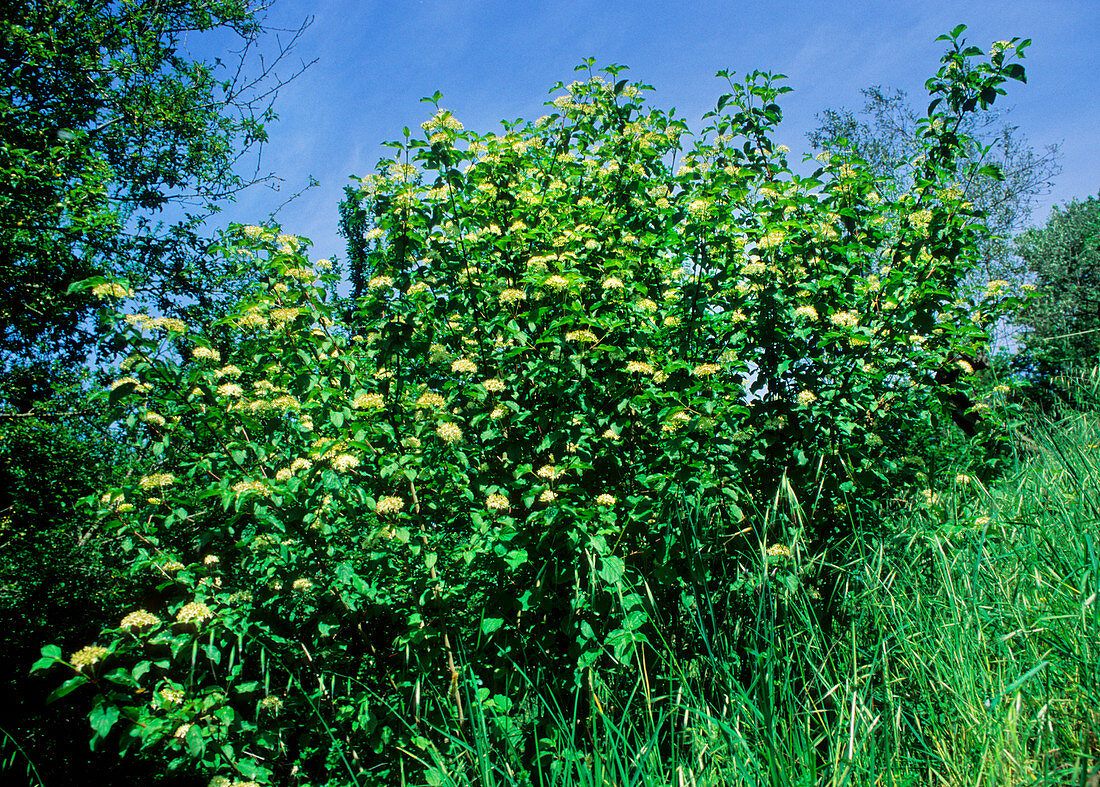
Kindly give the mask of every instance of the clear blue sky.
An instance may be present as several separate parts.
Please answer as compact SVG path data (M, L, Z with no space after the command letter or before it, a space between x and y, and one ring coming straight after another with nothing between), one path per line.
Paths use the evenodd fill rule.
M499 130L499 120L540 117L552 83L574 79L573 67L586 57L631 67L625 76L654 85L649 101L664 108L676 107L692 126L723 91L713 74L724 67L741 74L757 69L785 73L793 90L783 98L785 119L777 139L797 153L808 151L806 135L815 125L815 114L829 107L861 108L860 89L875 84L906 90L922 106L923 83L934 72L945 44L933 39L960 23L968 25L967 40L981 47L1016 36L1034 39L1025 61L1029 84L1009 83L1003 106L1012 108L1009 118L1035 149L1061 143L1063 171L1031 220L1042 224L1052 205L1100 193L1100 0L810 0L672 2L561 0L274 0L268 22L290 29L309 16L314 21L297 46L295 60L318 61L280 93L261 167L284 178L280 193L260 187L244 194L218 220L257 223L314 176L321 184L281 210L277 218L287 231L312 238L315 257L344 256L344 243L337 233L339 200L350 175L367 175L387 150L379 143L401 137L402 127L416 128L429 112L419 99L439 89L443 102L468 128L483 132ZM209 38L190 42L203 55L219 54Z

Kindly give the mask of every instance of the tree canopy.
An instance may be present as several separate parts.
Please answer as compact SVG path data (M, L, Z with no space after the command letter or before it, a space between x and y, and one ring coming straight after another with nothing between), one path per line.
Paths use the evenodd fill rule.
M251 56L264 31L262 13L266 5L248 0L143 0L121 3L110 0L12 0L0 12L0 315L0 353L7 359L41 353L80 354L90 341L80 322L92 312L97 298L137 294L153 298L164 311L180 299L203 299L199 280L206 242L199 235L200 224L226 199L258 178L242 176L236 168L240 157L266 139L265 124L274 117L270 103L281 82L274 70L289 46L265 63ZM187 34L223 30L239 41L236 62L195 58L186 51ZM97 274L107 278L97 289L70 292L70 286Z
M1045 379L1060 373L1095 366L1100 359L1100 198L1091 197L1054 208L1045 226L1031 229L1017 236L1015 249L1025 265L1035 292L1015 321L1023 328L1021 360L1031 373Z

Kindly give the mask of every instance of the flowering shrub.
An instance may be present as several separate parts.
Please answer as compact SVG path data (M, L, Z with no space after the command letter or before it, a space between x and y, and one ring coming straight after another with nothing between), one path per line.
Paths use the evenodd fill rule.
M92 719L98 738L117 728L123 745L156 746L225 778L264 781L393 763L394 741L465 723L467 703L501 699L512 663L539 670L551 691L569 692L671 625L657 610L678 608L699 555L672 523L684 499L714 506L728 534L703 544L706 560L820 549L847 532L862 502L921 480L910 444L938 411L934 371L961 354L977 352L1002 305L992 295L976 303L959 290L981 233L980 218L956 196L957 119L991 102L1007 78L1023 78L1009 46L982 63L955 35L932 89L935 109L923 127L924 159L912 191L885 197L857 159L826 155L806 176L791 172L786 148L771 141L785 87L759 71L730 86L694 137L682 120L644 103L648 86L594 76L559 88L548 116L485 136L463 128L433 97L434 115L350 196L362 254L353 260L354 310L339 309L329 265L309 263L307 241L266 228L236 228L226 234L221 253L251 270L259 286L215 325L184 325L137 316L119 320L134 353L108 397L123 410L149 474L107 494L98 508L132 553L134 570L159 579L159 608L133 613L77 659L62 694L94 679L101 696ZM760 515L782 488L802 502L781 517ZM435 694L454 714L449 719L423 698ZM40 667L61 660L48 648Z

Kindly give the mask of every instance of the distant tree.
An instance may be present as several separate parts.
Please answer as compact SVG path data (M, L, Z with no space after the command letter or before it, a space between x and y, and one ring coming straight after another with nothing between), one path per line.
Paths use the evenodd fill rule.
M1100 359L1100 198L1090 197L1083 202L1072 201L1063 207L1055 207L1046 225L1022 233L1016 240L1015 248L1037 290L1016 321L1023 327L1020 358L1022 366L1041 381L1066 372L1095 367Z
M1034 209L1036 198L1048 192L1053 179L1060 171L1058 145L1052 145L1036 152L1016 127L1009 124L1004 111L993 111L963 116L954 132L961 138L969 138L960 151L965 160L994 168L957 184L964 198L985 215L984 222L989 231L981 242L981 258L975 272L978 279L1021 281L1024 269L1012 253L1011 236L1023 228ZM896 183L899 190L907 188L920 168L921 145L918 135L923 112L914 109L904 91L874 85L862 91L866 101L859 113L846 109L828 109L818 114L819 126L807 135L814 148L832 152L852 150L882 180Z
M203 304L207 241L200 234L201 223L242 188L265 178L238 174L240 157L266 140L265 124L274 117L270 103L283 81L274 72L305 26L266 60L255 55L265 29L261 15L269 3L250 0L10 0L0 11L0 358L7 361L44 353L80 357L91 338L80 331L82 321L94 311L96 297L91 291L69 292L72 284L98 274L132 287L167 312L180 303ZM187 50L189 34L219 30L239 42L231 63L192 57Z

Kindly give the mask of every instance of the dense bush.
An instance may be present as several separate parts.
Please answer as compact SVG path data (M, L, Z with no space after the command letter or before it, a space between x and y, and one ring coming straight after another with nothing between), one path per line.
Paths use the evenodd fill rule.
M824 155L808 175L795 174L771 135L780 118L778 78L757 72L729 85L697 136L675 115L647 107L645 85L619 80L620 66L563 87L544 118L483 136L468 130L433 97L424 139L407 134L344 211L364 223L353 274L360 296L351 311L338 301L328 261L308 262L305 240L264 227L237 227L225 234L221 255L264 279L225 319L208 326L137 314L119 320L132 351L110 393L148 470L97 497L98 513L130 552L132 571L160 582L142 609L119 610L120 624L74 655L47 648L38 666L64 665L71 675L58 694L95 684L94 737L167 752L168 758L229 779L312 783L397 774L416 763L405 752L467 729L474 706L496 708L491 736L515 742L544 716L534 694L596 714L615 664L649 655L658 641L685 655L707 646L680 618L704 606L730 626L755 585L733 566L816 555L851 537L861 512L876 498L920 499L942 407L970 385L965 369L1006 304L998 285L974 294L961 289L984 228L957 188L960 119L992 104L1007 79L1022 79L1023 42L998 42L986 60L961 40L959 28L930 87L933 99L911 190L884 192L855 156ZM821 559L783 581L806 589L826 624L835 611L836 577ZM713 512L688 528L684 509ZM108 294L115 283L93 279L86 284Z

